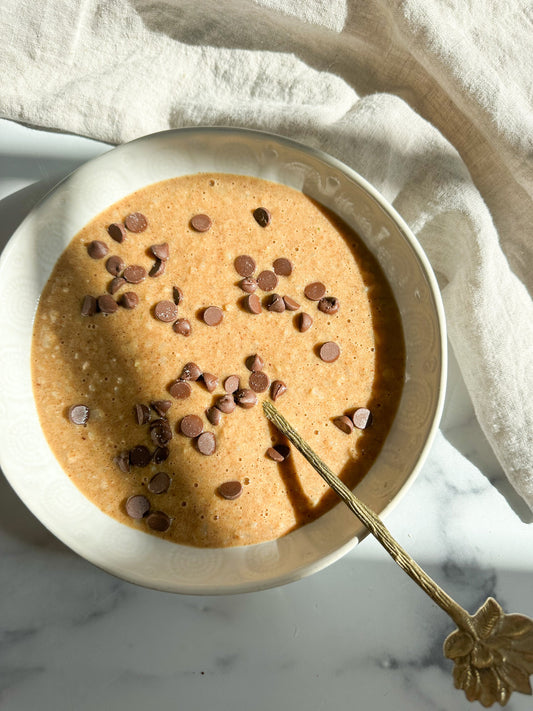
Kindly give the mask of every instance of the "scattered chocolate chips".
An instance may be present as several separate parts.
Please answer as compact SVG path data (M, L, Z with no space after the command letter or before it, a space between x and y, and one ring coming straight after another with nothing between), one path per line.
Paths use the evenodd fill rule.
M182 372L180 376L180 380L189 381L196 381L202 376L202 372L198 365L193 362L188 362L183 366Z
M130 455L129 451L125 450L126 451L121 451L118 455L114 457L113 461L117 466L123 473L130 473Z
M108 286L108 292L113 295L123 286L127 283L125 279L117 276L112 279Z
M255 271L256 265L255 261L251 256L247 255L239 255L234 261L234 265L235 269L240 276L245 277L251 277Z
M256 294L252 293L245 297L244 303L246 307L250 313L255 314L260 314L262 310L261 303L259 298Z
M178 287L177 286L173 286L172 291L173 289L173 298L174 302L176 305L180 305L183 301L184 297L183 291Z
M239 389L234 395L235 400L238 405L245 409L249 409L256 405L257 401L257 396L252 390L248 389Z
M355 426L359 429L365 429L372 424L372 415L369 409L365 408L357 408L352 417L353 422Z
M146 269L139 265L131 265L126 267L122 275L125 280L130 283L135 284L140 283L145 280L146 276Z
M211 407L206 410L206 416L208 420L213 426L217 426L220 422L222 417L222 413L217 407Z
M319 355L322 361L330 363L335 361L339 358L340 354L340 348L337 343L333 342L326 342L320 347L319 351Z
M121 296L120 301L120 305L129 310L134 309L139 303L139 299L138 295L134 292L126 292Z
M166 493L170 485L170 478L168 474L164 472L158 472L151 478L147 486L149 491L154 494L159 494Z
M285 460L284 459L282 455L277 452L277 450L272 447L271 447L267 449L266 454L269 458L277 462L281 462Z
M215 453L216 449L216 442L215 435L211 432L204 432L200 434L196 440L196 444L199 452L206 456L209 456Z
M97 302L96 298L90 295L86 295L83 300L81 310L81 316L92 316L96 313L97 309Z
M216 388L218 384L218 379L215 375L205 372L201 375L208 392L213 392Z
M212 224L212 221L210 217L204 214L197 214L191 218L190 223L191 227L198 232L205 232L209 230Z
M289 311L295 311L299 309L300 308L300 304L289 296L288 297L287 295L283 297L284 305L285 303L285 308Z
M114 255L107 259L106 264L106 270L113 276L117 276L123 271L125 267L125 262L120 256Z
M185 436L191 438L196 438L202 433L203 429L203 425L202 421L200 417L196 415L188 415L183 417L179 425L181 433Z
M271 214L266 208L262 207L257 207L253 212L253 216L256 221L261 227L265 227L269 225L271 220Z
M133 495L128 498L125 505L126 511L129 516L134 519L141 519L150 511L150 504L147 498L142 495Z
M117 242L121 243L125 240L126 236L126 231L124 226L120 223L113 223L108 226L107 231L111 238Z
M320 282L314 282L307 285L304 289L304 295L310 300L314 301L318 301L323 298L326 292L326 288L324 284Z
M70 407L68 411L68 417L71 423L75 425L81 425L85 426L89 420L90 412L89 408L83 404L78 404Z
M270 390L270 396L273 401L275 401L282 395L287 391L287 386L282 380L276 380L272 382Z
M282 444L278 444L267 449L266 453L268 457L277 462L282 462L288 457L290 453L290 448L286 445Z
M243 279L239 282L240 288L247 293L251 294L257 290L258 286L257 280L251 277L247 277Z
M186 337L190 336L192 329L190 322L184 318L179 318L173 325L172 327L175 333L182 335Z
M264 366L264 362L262 358L257 354L253 354L248 357L245 362L246 367L251 371L258 371L262 370Z
M157 447L154 452L153 457L153 461L155 464L159 464L167 460L169 455L169 449L165 445L161 447Z
M238 481L228 481L220 485L217 490L219 495L223 498L229 500L234 500L238 498L242 493L242 484Z
M165 273L166 266L166 262L159 259L157 259L154 263L149 272L149 277L155 278L160 276Z
M279 258L273 261L273 268L275 273L280 276L288 276L292 273L293 267L292 263L288 259L284 258Z
M138 425L143 425L149 422L151 418L150 410L149 407L143 404L136 404L134 407L134 413L136 421Z
M240 387L240 378L236 375L229 375L225 380L223 386L226 393L231 394L237 391Z
M131 232L135 233L139 233L145 231L148 225L146 217L141 213L137 212L129 215L125 218L124 223L126 228Z
M222 322L223 318L223 314L222 309L216 306L208 306L204 311L202 316L205 323L209 326L218 326Z
M252 372L249 378L249 385L252 390L257 393L263 392L267 390L270 384L269 378L267 374L261 371L255 371L257 372Z
M107 246L103 241L95 240L90 242L87 246L87 251L90 257L94 259L101 259L106 256L109 250Z
M170 385L169 390L169 394L176 399L184 399L188 398L191 394L192 390L190 383L183 380L178 380Z
M176 305L173 301L164 300L157 303L154 308L154 315L156 319L162 322L167 323L173 322L177 319L178 309Z
M308 330L311 326L313 322L312 318L308 313L302 312L299 316L298 325L299 331L303 333Z
M347 434L351 434L353 430L354 426L352 420L348 417L344 415L333 418L334 425L342 431Z
M163 244L158 244L150 246L150 251L153 256L158 260L163 261L163 262L169 260L170 252L168 243L161 243Z
M340 307L339 300L335 297L324 297L319 300L318 306L318 310L326 314L331 315L337 313Z
M235 410L236 404L234 398L231 394L227 394L218 398L214 406L224 414L229 414Z
M149 514L146 520L148 527L153 530L159 532L163 532L167 531L171 524L171 520L169 516L163 512L159 511L156 511Z
M267 311L278 313L283 313L286 308L284 300L279 294L275 293L268 297L266 304Z
M160 417L164 417L173 404L170 400L157 400L150 403L151 406L154 410Z
M263 291L268 292L273 291L276 287L278 283L278 278L276 274L272 271L268 270L263 270L257 277L257 281L259 288Z
M144 445L137 445L131 449L129 454L130 460L130 465L137 467L146 467L150 463L152 456L148 448Z
M116 301L109 294L105 294L98 297L97 302L99 311L104 314L111 314L115 313L118 309L118 305Z

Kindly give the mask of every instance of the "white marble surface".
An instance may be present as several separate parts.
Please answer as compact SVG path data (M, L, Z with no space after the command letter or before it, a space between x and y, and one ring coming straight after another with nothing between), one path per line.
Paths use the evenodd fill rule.
M1 711L56 710L80 711L170 708L188 711L367 709L374 711L462 710L471 706L453 686L450 663L442 657L442 642L454 625L406 576L373 539L368 538L342 560L318 574L285 587L258 593L226 597L176 596L139 588L100 571L65 548L25 508L2 476L0 483L0 703ZM422 473L386 523L395 537L446 590L472 612L491 594L509 611L533 615L533 528L528 511L511 489L480 430L452 354L450 360L448 392L442 428ZM64 175L109 147L80 137L38 131L0 120L0 249L36 201ZM533 708L531 697L514 695L506 708L517 711Z

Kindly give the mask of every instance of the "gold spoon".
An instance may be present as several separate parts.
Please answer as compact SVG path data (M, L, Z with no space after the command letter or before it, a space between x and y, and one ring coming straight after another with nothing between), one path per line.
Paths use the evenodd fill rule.
M444 655L455 663L453 672L455 687L463 690L469 702L477 700L486 708L496 702L505 707L513 691L531 695L532 691L529 677L533 672L533 619L517 614L505 614L495 598L489 597L473 616L459 605L441 588L437 585L394 539L379 517L352 493L348 488L324 463L271 403L264 401L263 406L264 414L290 441L360 520L396 562L452 619L458 628L446 638L443 648Z

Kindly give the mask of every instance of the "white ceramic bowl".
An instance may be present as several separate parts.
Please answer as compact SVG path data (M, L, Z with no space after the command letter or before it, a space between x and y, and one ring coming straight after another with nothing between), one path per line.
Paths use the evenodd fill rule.
M168 591L199 594L217 594L252 591L287 583L319 570L341 557L367 534L363 526L342 503L317 520L275 541L230 549L201 549L174 544L122 525L95 508L68 479L53 456L40 428L31 388L30 351L33 321L39 296L60 253L79 229L105 208L135 190L153 182L181 175L210 171L246 174L282 183L302 191L342 217L357 232L380 263L392 287L401 314L406 344L405 383L397 416L376 462L354 492L381 516L387 513L413 480L422 465L436 431L444 397L446 366L446 342L443 310L438 287L427 258L406 224L377 191L355 172L328 155L274 135L241 129L196 128L175 130L151 135L114 149L81 167L51 191L23 222L4 250L0 265L0 464L13 488L37 518L72 550L109 572L138 584Z

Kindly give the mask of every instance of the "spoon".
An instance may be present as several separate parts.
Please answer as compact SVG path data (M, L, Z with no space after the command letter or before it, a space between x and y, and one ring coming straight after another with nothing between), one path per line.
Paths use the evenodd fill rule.
M464 691L468 701L478 701L486 708L497 702L504 707L514 691L531 695L532 691L529 677L533 672L533 619L517 614L506 614L495 598L489 597L476 613L471 615L450 597L406 552L394 539L379 517L350 491L346 485L335 475L272 404L265 401L263 405L264 414L290 441L360 520L385 549L394 560L455 623L458 629L449 634L443 645L443 654L454 662L453 674L455 687Z

